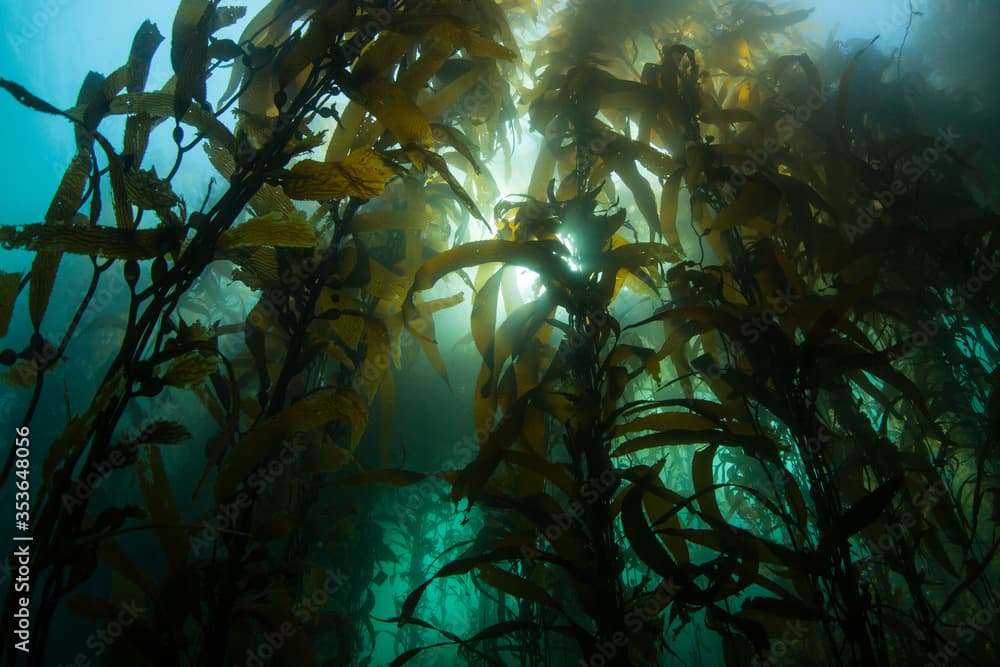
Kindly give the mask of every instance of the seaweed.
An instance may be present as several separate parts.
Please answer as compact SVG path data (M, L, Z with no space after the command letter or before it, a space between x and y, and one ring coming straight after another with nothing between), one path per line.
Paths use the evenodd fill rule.
M99 658L108 664L213 665L252 661L291 665L448 664L649 666L679 662L689 646L730 665L817 661L840 665L922 664L942 650L976 664L990 656L994 620L976 621L995 601L999 305L990 286L1000 261L989 159L972 155L976 110L910 67L910 25L907 58L878 51L877 41L797 53L794 31L811 10L776 10L757 2L728 3L577 0L556 6L487 0L271 2L231 40L215 33L244 19L245 9L202 0L182 0L170 36L171 81L147 91L151 61L164 38L148 20L136 33L126 65L107 76L91 72L68 110L5 78L0 86L21 104L69 123L77 146L42 222L0 226L0 244L34 253L30 273L0 273L1 379L23 398L19 428L36 432L62 382L66 411L33 485L30 666L64 657L56 630L72 612L96 628L115 621L122 633ZM90 339L100 341L85 407L74 410L65 368ZM198 148L218 173L197 207L178 186ZM55 284L86 265L72 313L53 308ZM492 172L511 165L529 147L524 193L510 192ZM161 177L146 155L162 124L175 159ZM439 345L457 310L469 313L468 334L451 353ZM400 412L424 393L438 437ZM206 79L229 68L228 88L213 108ZM19 595L13 584L5 597L3 627L12 632ZM1 474L5 484L26 477L12 447ZM126 116L120 145L100 129L114 115ZM450 430L467 434L451 454L439 442ZM121 481L123 494L94 493L105 478ZM5 642L0 659L13 664L19 648ZM111 290L122 295L112 307L94 302ZM455 599L470 613L457 629Z

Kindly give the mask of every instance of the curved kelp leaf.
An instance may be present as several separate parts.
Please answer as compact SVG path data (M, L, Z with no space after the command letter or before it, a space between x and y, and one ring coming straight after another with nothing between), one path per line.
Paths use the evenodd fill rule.
M22 248L27 250L77 254L129 260L150 259L161 256L178 248L185 230L178 227L165 227L149 230L120 229L94 226L87 227L38 224L30 224L18 227L0 227L0 243L6 248Z
M383 192L386 184L393 176L395 172L378 154L367 150L357 150L350 154L342 162L320 162L313 160L303 160L294 165L281 185L286 193L291 199L323 201L353 196L365 199L374 198Z

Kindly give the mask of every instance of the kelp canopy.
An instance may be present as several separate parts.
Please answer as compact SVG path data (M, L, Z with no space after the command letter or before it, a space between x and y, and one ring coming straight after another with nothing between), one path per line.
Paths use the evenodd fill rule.
M31 664L192 665L689 665L986 663L996 650L1000 303L994 150L982 122L997 110L936 82L932 49L835 41L809 49L797 32L811 11L752 2L581 0L552 4L523 0L272 0L255 16L212 0L181 0L172 27L141 24L120 69L86 76L75 103L61 106L5 78L0 85L26 107L63 118L77 146L43 219L0 227L3 247L32 252L29 273L0 273L0 362L18 414L8 420L35 433L30 476L9 452L3 470L4 486L31 480ZM214 166L198 195L175 190L198 151ZM150 81L150 62L169 49L170 80ZM5 632L13 632L19 593L11 585L4 608ZM59 306L53 288L68 278L77 301ZM172 145L172 162L153 166L151 146ZM208 76L227 82L221 99L209 99ZM125 118L122 137L105 133L113 117ZM11 665L20 651L5 642L2 660Z

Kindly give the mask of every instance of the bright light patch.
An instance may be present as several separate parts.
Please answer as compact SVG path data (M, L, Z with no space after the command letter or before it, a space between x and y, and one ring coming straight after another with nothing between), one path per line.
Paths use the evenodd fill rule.
M557 234L556 236L559 241L566 247L570 254L562 258L564 259L572 271L577 272L581 271L582 267L578 260L578 256L570 235L566 234Z
M522 295L531 294L540 290L541 286L538 280L540 276L537 272L519 266L516 270L516 283Z

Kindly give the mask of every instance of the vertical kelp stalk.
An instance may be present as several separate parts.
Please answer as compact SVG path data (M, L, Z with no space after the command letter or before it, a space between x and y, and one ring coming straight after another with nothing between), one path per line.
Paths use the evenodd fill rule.
M231 186L200 224L196 235L164 279L154 283L151 295L133 296L133 300L151 299L133 325L126 331L119 354L113 360L96 395L109 394L107 405L96 415L73 453L55 473L51 490L40 498L35 531L39 553L63 541L72 542L73 536L80 533L87 500L68 516L63 515L61 497L69 491L70 474L82 457L85 470L109 459L114 433L130 400L138 396L154 396L163 386L162 380L152 387L149 376L152 366L180 356L187 349L162 350L163 322L182 296L213 259L214 247L220 236L231 226L253 196L266 182L267 174L284 167L289 157L285 151L301 124L330 94L336 81L342 80L342 73L331 68L328 59L325 67L315 67L304 86L282 115L269 143L254 155L252 164L234 176ZM97 547L95 543L80 562L51 561L47 578L34 587L42 592L34 625L38 637L50 636L53 616L63 597L92 573L97 564ZM247 544L246 538L234 537L228 542L230 567L225 570L225 585L206 632L214 637L228 637L232 604L236 594L236 580L242 570L239 564ZM224 641L209 641L200 663L205 666L223 664L226 648ZM28 667L45 666L45 643L34 645L29 657ZM11 588L5 602L5 618L11 617L17 596ZM250 512L242 512L236 530L247 530L251 517ZM5 642L0 656L13 660L11 643ZM156 343L151 357L143 358L154 335ZM268 407L272 414L283 406L273 402ZM40 571L34 568L32 575L36 581L42 578ZM115 389L123 379L125 389Z
M576 337L570 344L577 346L571 353L569 363L570 373L583 408L567 429L566 446L571 455L578 489L587 486L600 489L599 496L586 504L583 517L590 539L588 546L592 551L591 572L593 587L598 598L596 604L602 614L596 618L596 645L613 645L616 634L624 632L625 609L621 575L623 562L617 543L611 509L611 502L618 488L618 478L609 456L609 445L597 419L603 382L599 352L607 336L603 325L609 318L605 307L599 312L570 312L569 323ZM607 665L614 667L625 667L631 664L626 651L618 651ZM615 484L603 484L609 474L614 476Z
M816 528L822 538L839 535L843 502L828 454L817 435L830 432L818 416L818 381L811 375L815 370L798 359L791 359L778 347L777 338L766 335L759 338L751 355L758 354L767 361L766 367L782 403L782 411L789 416L789 429L805 471L807 490L816 512ZM859 665L883 664L881 647L885 647L885 638L873 616L873 601L862 585L851 558L851 546L846 537L825 543L824 555L828 558L829 568L823 577L811 577L813 585L825 588L828 608L835 609L837 628L842 634L842 642L837 639L835 630L825 623L830 650L838 664ZM736 276L748 300L765 303L749 268L753 265L747 249L734 231L727 231L725 235L735 266L739 267Z

